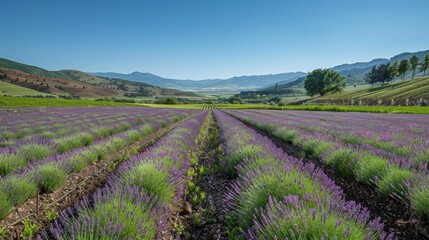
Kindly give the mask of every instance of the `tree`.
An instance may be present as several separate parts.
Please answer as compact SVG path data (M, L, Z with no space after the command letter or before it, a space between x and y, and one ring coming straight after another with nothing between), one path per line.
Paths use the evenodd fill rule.
M308 74L306 78L304 83L304 87L306 90L308 95L313 96L319 94L322 96L330 92L338 92L342 91L345 87L345 78L335 71L330 69L316 69Z
M371 84L373 86L377 81L377 69L376 65L374 65L371 70L371 71L366 74L365 75L365 81L367 84Z
M425 57L425 58L422 64L421 63L420 71L424 73L423 74L424 77L426 72L429 68L429 55L428 53Z
M401 77L402 75L402 81L404 78L406 73L410 70L411 66L411 65L408 59L405 59L401 61L399 65L398 72Z
M389 83L392 79L393 81L394 76L391 71L393 71L391 65L389 64L382 64L379 66L373 66L372 70L365 75L365 78L366 82L373 85L374 83L381 82L383 86L385 82Z
M399 67L399 63L398 61L394 61L394 62L390 64L388 69L390 77L391 77L391 81L392 80L399 75L398 71Z
M413 55L410 59L411 68L413 71L412 75L412 79L414 79L416 72L417 67L419 64L419 58L415 55Z

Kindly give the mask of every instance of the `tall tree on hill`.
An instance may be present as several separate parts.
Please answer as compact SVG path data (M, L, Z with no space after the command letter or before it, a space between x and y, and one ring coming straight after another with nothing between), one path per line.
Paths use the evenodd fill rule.
M345 78L335 71L330 69L316 69L308 74L306 78L304 83L304 87L306 90L308 95L313 96L319 94L322 96L330 92L341 92L345 87Z
M424 77L426 72L429 68L429 55L428 53L425 57L425 58L421 65L420 70L422 73L423 71L423 75Z
M416 70L419 64L419 58L415 55L413 55L410 59L411 68L413 71L412 75L412 79L414 79L416 72Z
M398 71L399 67L399 63L398 61L394 61L394 62L390 64L388 68L389 74L392 80L399 75Z
M365 75L365 81L367 84L371 84L373 88L374 83L378 82L377 81L377 67L378 66L374 65L371 70L371 71L366 74Z
M401 61L399 65L398 72L401 77L402 75L402 80L404 80L405 74L410 70L411 66L411 65L408 59L405 59Z

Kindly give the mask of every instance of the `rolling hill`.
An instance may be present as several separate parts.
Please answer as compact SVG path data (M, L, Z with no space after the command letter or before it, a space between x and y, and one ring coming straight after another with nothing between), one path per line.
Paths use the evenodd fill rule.
M326 95L315 99L314 103L330 104L353 105L399 105L403 106L408 105L422 105L429 106L429 77L417 78L419 79L400 81L382 86L375 87L356 91L350 91L339 93Z
M2 58L0 58L0 72L2 75L2 81L14 85L48 94L75 97L97 98L98 97L142 97L165 96L198 97L197 93L185 92L174 89L167 89L139 82L134 82L121 79L116 79L104 78L93 76L83 72L75 70L70 70L50 71L34 66L24 64Z

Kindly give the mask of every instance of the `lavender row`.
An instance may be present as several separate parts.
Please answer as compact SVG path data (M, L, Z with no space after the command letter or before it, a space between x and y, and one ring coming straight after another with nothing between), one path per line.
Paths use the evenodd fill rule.
M64 185L70 174L80 171L88 165L106 157L106 155L112 154L125 147L139 140L163 126L155 120L141 126L136 126L127 131L95 142L91 145L65 154L52 156L41 161L29 168L15 174L10 175L0 180L0 195L4 196L0 201L0 218L7 216L13 206L17 205L22 203L32 196L34 196L38 191L42 192L50 192Z
M88 239L95 235L99 239L161 239L165 230L169 227L168 219L177 202L182 201L186 185L184 180L184 176L190 164L191 157L197 146L196 139L200 133L200 129L206 119L207 111L203 111L174 129L143 153L132 156L128 161L121 164L116 173L109 177L107 186L99 190L89 199L85 199L66 211L61 212L59 220L55 221L44 235L37 238L42 239Z
M426 164L420 164L418 169L410 168L410 164L405 159L392 156L380 150L376 150L349 144L341 144L331 137L318 132L307 132L298 130L281 118L273 118L273 114L268 114L265 112L227 111L231 114L255 126L280 139L304 150L307 155L312 157L319 158L328 165L332 166L341 174L347 177L353 177L358 181L375 187L385 197L389 196L400 200L405 204L412 208L413 212L419 216L429 216L429 187L428 172Z
M342 190L320 170L312 164L307 164L286 154L267 138L258 134L234 118L220 111L214 110L215 116L220 128L221 138L226 155L221 167L230 177L236 179L228 191L225 201L225 208L230 226L230 232L239 232L247 239L363 239L392 238L392 234L388 236L382 232L383 226L380 222L381 219L370 219L369 210L352 201L346 201L342 195Z
M313 112L287 111L255 111L249 110L245 114L263 114L267 117L282 123L291 129L310 133L323 135L343 144L349 144L359 148L374 152L384 157L388 157L405 166L416 169L423 168L427 169L429 161L429 116L425 115L401 114L347 113Z
M41 116L31 116L30 120L26 125L20 124L16 124L16 119L10 118L4 118L3 132L0 128L0 146L15 146L17 141L23 139L25 142L32 138L51 138L59 136L64 136L71 133L71 132L82 131L92 126L96 126L104 122L104 124L109 123L128 122L132 120L130 118L137 119L134 121L140 121L145 118L146 115L152 112L157 113L147 108L134 109L132 113L129 108L127 111L107 111L107 115L106 113L96 111L95 113L89 112L80 115L73 115L74 117L63 118L62 116L56 117L56 121L46 121L43 115ZM28 116L23 116L17 113L11 116L15 118L28 118ZM167 111L165 110L157 110L157 112ZM10 123L9 127L6 123Z
M125 131L133 126L142 124L143 119L136 117L123 118L128 121L113 122L103 125L99 125L85 131L78 132L69 136L53 140L45 138L36 138L23 141L16 147L0 148L0 176L4 176L17 169L26 167L29 162L33 164L43 159L48 158L55 157L59 154L64 154L74 149L91 145L95 140L99 140L118 133ZM180 113L174 113L178 116L169 117L171 112L159 110L156 110L146 116L144 120L154 122L157 118L163 125L164 123L175 121L181 117L188 112Z

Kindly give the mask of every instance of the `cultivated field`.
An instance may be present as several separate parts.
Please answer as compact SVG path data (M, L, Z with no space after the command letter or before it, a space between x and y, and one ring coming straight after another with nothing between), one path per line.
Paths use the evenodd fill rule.
M65 107L0 109L0 239L260 239L424 239L429 237L429 171L429 115L333 112L219 109L219 104L201 104L192 109L132 107Z

